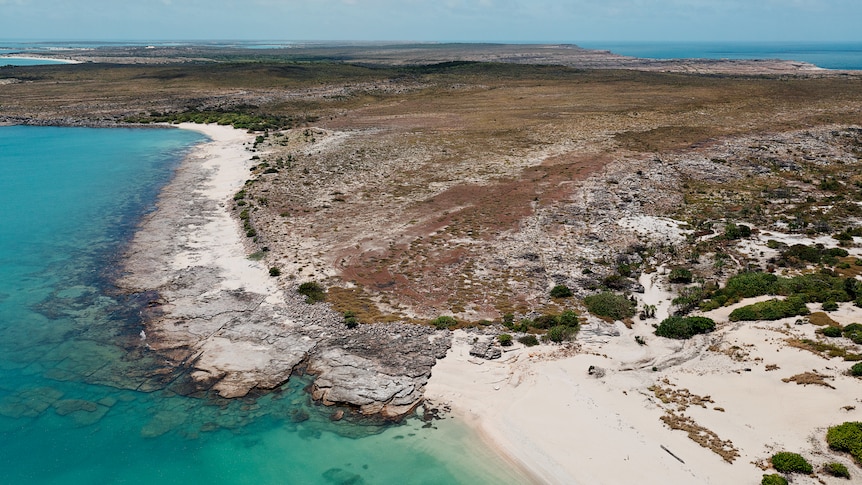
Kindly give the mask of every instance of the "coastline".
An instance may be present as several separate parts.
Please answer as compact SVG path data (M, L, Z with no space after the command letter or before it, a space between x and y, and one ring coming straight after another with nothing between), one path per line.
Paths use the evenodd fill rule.
M773 322L727 323L727 316L733 308L750 303L751 299L707 314L721 324L715 333L683 342L657 338L642 323L630 331L618 323L619 337L604 338L588 332L589 324L571 347L547 346L528 348L516 344L497 361L485 361L468 356L473 334L458 330L448 356L439 362L425 394L429 401L448 406L485 437L487 442L546 484L680 483L753 483L767 470L769 457L780 450L798 452L815 459L815 469L820 462L833 461L824 439L827 426L862 419L856 390L857 380L840 372L845 365L838 359L827 359L787 345L784 339L790 319ZM684 431L670 429L661 419L670 413L687 417L736 449L739 456L730 463L714 451L691 440ZM783 380L811 370L826 376L829 386L799 385ZM862 319L862 310L849 305L840 312L842 325ZM814 477L797 477L793 483L818 483ZM644 336L648 344L639 347L632 335ZM813 336L811 325L792 329ZM602 376L588 374L590 365L602 369ZM734 353L736 347L746 353L745 359ZM722 352L707 351L709 347L726 349ZM842 459L843 464L853 467L852 460Z
M66 59L46 57L22 56L11 54L13 55L4 55L0 56L0 60L5 59L14 59L31 60L48 61L65 64L80 64L84 62L82 61L71 59Z

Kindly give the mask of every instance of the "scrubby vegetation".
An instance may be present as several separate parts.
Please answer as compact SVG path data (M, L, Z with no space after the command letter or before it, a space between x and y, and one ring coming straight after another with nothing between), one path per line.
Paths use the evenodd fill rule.
M824 336L828 337L833 338L841 337L843 333L841 327L833 326L830 326L823 328L821 332Z
M213 110L192 110L170 113L151 113L147 115L140 115L127 117L123 121L131 123L181 123L186 122L204 124L230 125L236 128L255 131L275 130L289 128L303 124L309 120L287 116L250 113L251 109L243 109L243 107L238 107L231 111Z
M795 244L781 250L780 255L776 260L776 264L781 266L801 268L810 264L817 265L817 264L834 265L838 263L838 257L845 257L849 254L845 249L839 248L826 248L821 244L811 246L799 244Z
M350 329L356 328L360 324L354 312L350 311L344 311L343 316L345 325Z
M711 299L700 306L706 310L713 309L718 307L735 303L745 298L767 295L795 296L801 298L806 302L817 302L826 303L828 308L835 309L837 302L852 301L857 299L862 293L859 289L859 282L854 278L844 278L836 275L829 270L813 273L809 273L788 278L780 277L773 274L760 272L746 272L738 274L730 278L724 287L704 296Z
M674 268L669 275L669 281L672 283L685 284L693 282L693 276L691 271L685 268Z
M556 326L562 326L576 328L580 327L577 313L571 310L565 310L559 314L547 314L541 315L533 319L525 318L516 323L514 320L514 316L510 314L504 315L502 322L504 327L515 332L521 332L547 330Z
M590 313L599 316L620 320L633 317L635 313L636 304L628 298L624 296L610 292L603 292L598 294L589 296L584 299L584 303Z
M438 329L451 329L457 326L458 322L454 317L443 315L431 320L431 325Z
M738 225L733 223L728 223L725 227L724 237L729 240L733 240L750 237L752 232L750 227L742 224Z
M671 316L660 323L656 330L656 335L667 338L678 339L689 339L695 335L712 332L715 328L715 323L712 319L704 317L689 317Z
M862 362L858 362L852 366L850 370L850 374L853 376L858 377L862 376Z
M549 329L546 335L547 339L552 342L559 343L569 340L575 336L578 331L578 327L571 327L563 325L559 325Z
M856 460L857 464L862 465L862 422L845 422L843 424L831 427L827 430L826 440L830 448L837 451L848 453Z
M304 295L307 303L311 304L324 301L326 298L326 293L323 287L318 282L304 282L298 288L298 293Z
M513 344L513 338L511 335L507 334L500 334L497 339L501 346L505 347L512 346Z
M526 335L518 338L518 342L528 347L536 346L540 343L535 335Z
M862 324L857 323L853 323L844 327L842 330L844 336L854 342L854 343L862 345Z
M799 473L810 474L813 472L813 468L804 457L796 453L788 452L779 452L772 456L771 463L776 470L783 473Z
M761 485L788 485L788 481L782 476L778 474L772 474L768 475L764 475L761 481Z
M568 286L564 285L555 285L550 292L550 296L553 298L567 298L573 296L573 292Z
M836 477L849 479L851 476L847 467L841 463L835 462L832 462L824 464L823 471L829 475Z
M783 318L801 315L807 315L809 311L802 298L794 296L784 300L774 299L745 306L738 308L731 312L729 319L734 321L775 320Z
M281 275L281 270L277 267L270 267L269 270L269 275L273 277L276 277Z

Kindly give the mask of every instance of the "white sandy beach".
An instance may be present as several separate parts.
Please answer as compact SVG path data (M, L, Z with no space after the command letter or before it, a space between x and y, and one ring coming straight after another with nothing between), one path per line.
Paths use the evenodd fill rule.
M203 160L201 167L211 172L207 187L202 195L218 202L222 210L212 215L206 225L189 228L186 251L176 256L173 264L175 269L196 265L201 266L216 265L221 268L224 279L221 284L224 289L232 290L243 288L249 291L268 295L273 302L281 301L281 293L263 264L248 259L237 222L231 217L226 205L234 193L240 190L248 176L249 168L252 164L248 150L243 144L253 143L253 136L230 126L208 125L183 123L175 125L182 129L198 131L212 140L196 148L193 157Z
M430 400L447 404L475 425L491 443L518 461L547 483L566 484L683 484L757 484L765 472L755 464L768 465L768 458L777 451L801 452L817 468L827 461L837 460L848 466L856 480L862 479L849 458L826 453L825 432L828 426L861 419L859 381L842 373L852 364L838 359L828 360L784 344L788 331L813 336L813 326L794 326L791 319L767 323L726 323L731 307L712 312L720 329L708 336L699 336L685 343L655 337L649 324L638 322L631 331L618 323L621 336L581 343L580 350L563 351L563 347L516 347L497 361L481 361L468 355L473 336L460 330L447 358L437 364L426 394ZM693 404L681 413L736 446L740 455L731 465L714 452L690 440L684 431L670 429L660 420L666 409L675 410L677 405L663 404L649 388L655 384L667 389L686 390L712 400L704 408ZM826 380L833 388L785 383L781 379L812 370L834 378ZM862 311L842 307L843 324L862 320ZM600 378L587 374L590 366L602 367L608 373ZM795 476L793 483L821 483L812 477ZM644 336L647 346L638 346L633 336ZM848 483L827 476L826 483ZM718 352L706 350L716 344Z

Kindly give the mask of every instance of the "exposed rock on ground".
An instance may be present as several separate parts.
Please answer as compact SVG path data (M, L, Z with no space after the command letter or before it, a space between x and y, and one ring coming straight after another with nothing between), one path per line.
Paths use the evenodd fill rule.
M490 339L480 339L474 343L470 351L470 355L489 360L497 359L501 357L502 353L501 349L495 345L494 341Z

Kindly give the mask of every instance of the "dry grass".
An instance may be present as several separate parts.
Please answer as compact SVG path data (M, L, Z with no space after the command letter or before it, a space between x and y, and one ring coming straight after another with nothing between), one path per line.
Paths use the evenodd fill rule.
M294 264L304 278L325 280L335 271L334 287L355 283L359 290L338 292L331 299L339 310L362 313L360 320L387 321L405 315L427 318L453 312L462 320L500 317L501 313L530 311L548 304L547 290L555 261L511 261L498 252L540 208L564 207L576 184L626 156L650 160L670 151L697 150L727 136L857 122L862 111L862 79L855 77L784 77L707 76L610 70L586 71L554 66L462 64L422 67L366 67L324 62L299 64L230 62L216 65L130 66L88 65L0 69L0 79L14 77L24 82L3 85L0 101L6 116L114 118L146 112L198 108L234 110L317 119L315 130L349 135L321 149L325 135L316 144L302 137L302 129L285 132L290 141L268 139L260 148L263 162L297 157L277 174L261 175L248 189L250 200L267 199L253 215L261 243L269 246L281 265ZM718 204L710 186L701 187L705 194L692 194L692 211L702 215L713 208L719 218L763 187L754 183ZM549 228L549 236L565 241L567 226Z
M693 405L706 409L708 404L715 404L710 396L700 396L692 393L687 389L674 389L670 387L664 387L655 385L648 388L659 399L665 404L672 404L676 405L677 411L684 411ZM666 380L662 382L669 385Z
M786 341L790 346L811 352L826 359L840 357L847 361L857 361L862 359L858 353L851 352L852 348L843 347L833 344L807 339L789 338Z
M815 312L810 314L807 318L810 323L817 326L836 326L840 327L840 324L834 320L830 317L824 312Z
M799 374L781 380L786 383L794 382L798 385L815 385L835 389L832 385L825 381L828 379L833 379L833 377L822 375L816 372L807 372Z
M687 389L674 389L672 384L666 379L662 379L664 386L654 385L649 388L664 405L671 405L676 409L665 409L665 414L660 419L672 429L685 431L690 439L703 447L711 450L723 458L727 463L732 463L739 455L739 450L733 446L732 442L728 440L723 440L714 432L698 424L691 418L682 414L687 409L691 406L698 406L708 410L707 404L716 404L709 396L701 396L692 393ZM714 406L712 409L718 412L726 412L722 407Z
M685 431L690 439L698 444L702 447L709 449L721 457L727 462L732 464L740 455L739 450L734 446L732 441L722 439L714 432L698 424L689 417L668 411L666 415L659 418L672 429Z

